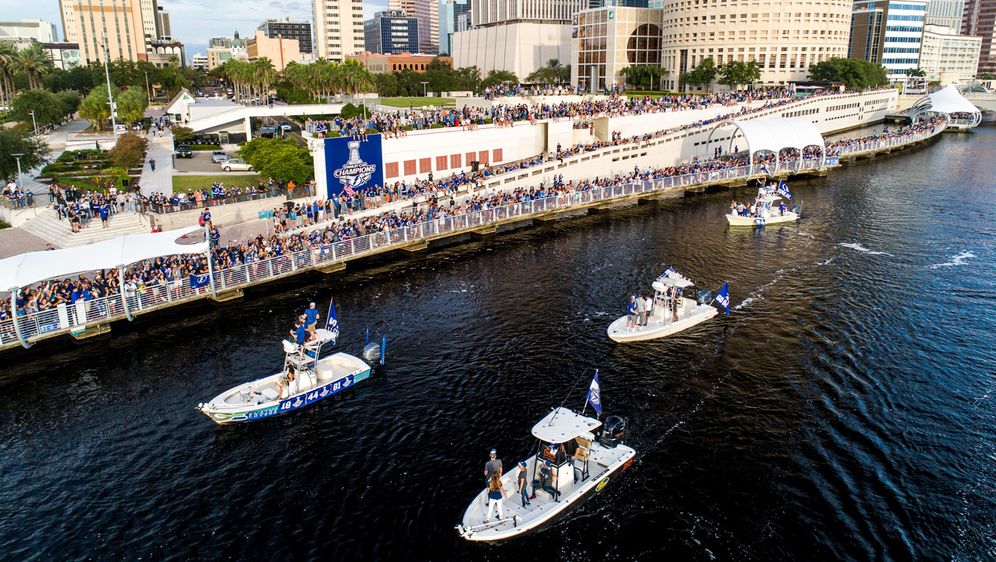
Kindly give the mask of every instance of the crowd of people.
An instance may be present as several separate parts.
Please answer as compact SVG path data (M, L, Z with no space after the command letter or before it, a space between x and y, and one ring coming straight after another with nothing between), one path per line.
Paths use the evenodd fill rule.
M518 187L510 191L472 192L460 195L460 188L468 183L479 183L490 174L505 173L516 166L526 168L603 146L644 140L675 131L671 130L628 138L613 135L613 140L567 148L557 147L556 151L511 164L486 168L475 173L462 172L441 180L427 179L375 187L332 199L299 203L290 210L283 206L274 209L274 232L265 236L261 234L246 240L221 243L217 227L208 220L213 272L224 275L243 265L260 264L266 260L309 250L325 257L332 245L375 234L381 234L382 243L397 240L400 230L438 219L449 225L457 216L509 206L514 212L523 212L527 203L555 196L564 202L580 201L584 192L639 180L657 180L675 176L718 172L746 166L748 157L745 153L730 154L717 158L646 170L636 168L626 175L565 182L562 175L530 188ZM129 266L124 274L124 292L131 308L146 303L153 304L180 296L185 277L205 275L209 268L204 255L163 257ZM22 289L15 298L18 315L27 315L65 303L97 301L102 297L121 292L116 269L111 271L50 281L38 286ZM128 210L143 199L130 193L96 194L56 188L59 192L53 199L64 203L72 214L103 217L102 208L109 214ZM872 140L897 139L934 131L943 118L934 118L908 126L857 139L843 139L827 143L828 154L838 154ZM410 207L395 208L376 214L358 213L394 201L409 200L424 196L421 202L413 201ZM0 308L0 321L10 318L10 301ZM773 163L774 155L754 160L761 170L766 163ZM114 307L116 301L110 298L109 303L93 306ZM808 151L794 158L819 156ZM254 191L269 190L269 186L261 184ZM122 311L105 309L106 314L116 314ZM211 195L223 193L215 188Z
M34 204L34 193L29 189L22 189L12 178L4 185L3 192L3 199L9 208L19 208L32 207Z

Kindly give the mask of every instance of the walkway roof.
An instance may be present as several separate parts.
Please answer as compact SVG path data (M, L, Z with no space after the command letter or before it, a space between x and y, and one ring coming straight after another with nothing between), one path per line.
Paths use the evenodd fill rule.
M80 247L55 250L30 252L0 260L0 287L6 289L23 287L49 279L66 277L78 273L114 268L153 258L173 255L206 253L209 245L202 236L190 235L204 229L198 225L160 233L129 235Z
M952 84L936 92L932 93L927 96L930 101L930 111L950 114L953 113L978 113L980 110L970 101L965 98L959 91L956 86Z
M752 153L765 150L777 153L784 148L793 148L800 151L807 146L817 146L822 148L825 146L823 136L809 119L796 117L797 118L776 118L741 121L732 121L733 125L740 129Z

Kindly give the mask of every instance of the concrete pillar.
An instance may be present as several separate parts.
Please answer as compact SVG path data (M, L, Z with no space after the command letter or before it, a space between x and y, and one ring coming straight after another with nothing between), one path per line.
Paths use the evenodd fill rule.
M251 118L248 114L244 119L244 125L246 136L246 141L250 141L252 137L251 124Z

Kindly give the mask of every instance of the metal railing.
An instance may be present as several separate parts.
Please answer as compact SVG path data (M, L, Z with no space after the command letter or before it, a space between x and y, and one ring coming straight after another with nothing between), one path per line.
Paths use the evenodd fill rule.
M129 311L134 315L165 306L251 285L263 281L295 274L301 271L352 259L374 252L471 230L512 219L526 219L535 215L605 202L624 197L716 182L750 178L760 175L757 163L753 169L744 166L644 180L622 182L602 187L594 186L578 191L559 193L546 197L427 221L356 237L340 239L290 254L242 264L229 268L214 271L206 287L191 288L188 277L153 286L147 286L126 295ZM110 296L68 304L19 316L18 323L24 338L56 332L73 331L86 325L104 322L125 317L122 295L118 293ZM943 131L944 126L939 126L932 132L859 143L845 151L837 152L838 156L918 142ZM820 159L804 159L784 162L769 167L769 173L789 173L820 167ZM0 320L0 345L10 345L18 341L12 320Z

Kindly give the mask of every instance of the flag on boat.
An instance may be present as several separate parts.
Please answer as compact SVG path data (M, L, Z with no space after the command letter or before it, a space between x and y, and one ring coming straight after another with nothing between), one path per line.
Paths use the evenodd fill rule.
M730 301L729 294L728 281L717 294L715 298L715 302L716 301L725 308L726 315L730 315Z
M791 200L792 196L790 192L786 180L781 180L776 191L780 195L786 199Z
M210 285L210 276L207 274L191 274L189 277L189 284L192 289L196 289Z
M332 340L329 342L334 345L339 333L339 329L336 311L334 305L334 298L330 302L330 306L327 318L325 329L333 334Z
M587 398L587 403L591 404L599 416L602 414L602 406L600 394L600 388L598 380L598 371L596 370L588 391Z
M671 274L675 273L673 266L669 266L669 268L660 276L663 278L669 277Z

